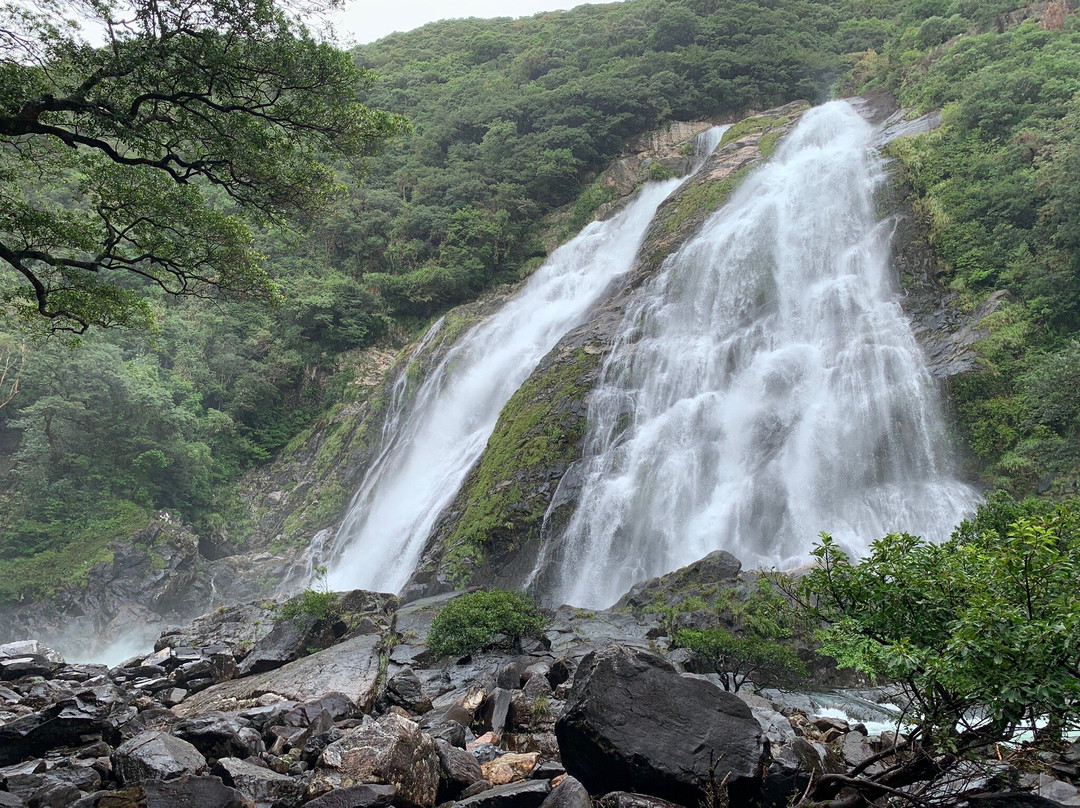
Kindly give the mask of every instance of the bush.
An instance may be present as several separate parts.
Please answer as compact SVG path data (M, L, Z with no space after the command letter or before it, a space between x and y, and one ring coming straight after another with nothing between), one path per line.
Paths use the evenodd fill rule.
M760 636L737 636L722 628L698 630L685 629L677 631L672 638L672 647L688 649L702 662L712 667L720 676L724 689L731 692L738 692L742 685L752 676L758 685L770 685L784 679L807 674L806 667L794 648Z
M428 648L438 656L454 655L461 656L498 644L509 646L526 636L538 636L547 621L534 604L521 593L502 590L493 590L465 594L448 603L434 619L427 640Z

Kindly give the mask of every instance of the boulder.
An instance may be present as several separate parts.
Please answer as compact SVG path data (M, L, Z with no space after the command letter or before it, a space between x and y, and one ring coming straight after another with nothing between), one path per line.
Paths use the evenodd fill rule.
M757 784L756 776L763 753L762 732L749 707L737 697L704 680L680 676L668 662L653 654L617 645L587 655L578 669L564 711L555 728L564 765L593 794L628 788L689 806L714 796L715 785L728 777L728 793L734 803L751 798Z
M291 619L282 619L264 636L257 642L238 667L238 674L242 676L269 671L305 656L320 620L310 615L301 615Z
M619 791L606 794L597 801L600 808L681 808L675 804L652 796Z
M238 718L218 712L212 712L207 714L183 720L172 726L172 734L192 744L200 753L209 758L245 758L261 754L265 749L261 736L256 730L243 724Z
M484 779L481 767L473 755L452 745L443 739L435 739L436 751L440 766L440 781L438 803L457 798L463 790L474 783Z
M383 808L391 804L397 792L396 786L387 785L364 784L355 786L336 789L306 803L304 808Z
M219 776L226 785L233 787L260 806L290 806L299 805L303 800L305 787L301 780L272 771L268 768L235 758L221 758L214 767L213 773Z
M206 768L206 761L196 748L188 742L161 731L150 730L139 734L120 745L111 755L112 765L121 784L131 784L149 780L167 780L200 773Z
M323 751L308 789L309 795L316 797L334 789L366 783L397 786L396 805L402 808L423 808L434 805L438 788L440 767L434 741L414 722L392 713L375 720L366 717L361 725L350 730L339 740L331 744Z
M123 693L110 683L102 683L72 691L66 691L58 701L45 707L38 712L23 716L0 727L0 766L12 764L57 747L82 745L86 736L101 735L113 739L118 733L118 727L130 720L136 715L136 709L128 704Z
M100 792L80 801L78 808L253 808L253 803L238 791L223 784L220 778L187 776L171 781L150 781L113 791Z
M541 808L592 808L593 804L589 794L582 784L575 778L567 776L555 787L542 803Z
M527 779L538 764L539 754L535 752L519 754L512 753L503 755L482 765L483 778L491 782L493 786L505 785L509 783Z
M424 695L421 681L412 668L407 667L390 677L387 683L386 695L391 704L399 705L414 714L426 713L432 709L432 702Z
M236 711L258 706L260 697L270 693L297 702L311 702L331 691L343 693L358 709L369 711L375 699L379 669L380 635L361 635L329 648L285 665L275 670L216 685L190 696L173 709L181 717L194 716L215 710Z
M542 780L532 780L507 784L486 789L472 796L459 800L454 808L539 808L551 792L550 782Z

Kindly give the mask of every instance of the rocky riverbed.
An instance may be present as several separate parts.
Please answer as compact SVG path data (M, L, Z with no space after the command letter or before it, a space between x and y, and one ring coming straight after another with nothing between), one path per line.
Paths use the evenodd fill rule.
M543 636L463 658L435 658L425 643L433 617L457 592L401 605L395 596L358 591L340 594L327 614L312 614L271 601L224 608L161 634L153 651L113 667L70 663L35 640L0 645L0 808L298 808L430 808L437 805L482 808L658 808L666 806L783 806L802 793L813 774L842 771L887 748L896 739L880 721L889 717L871 701L836 692L823 696L747 688L735 695L720 688L717 675L694 674L686 650L669 648L670 621L637 607L659 593L674 601L687 584L745 586L745 577L732 557L715 553L700 563L631 591L618 610L588 612L564 606L550 614ZM1031 789L1064 804L1080 804L1075 785L1080 744L1042 765L1043 774L1022 775L1006 762L990 761L967 774L963 788Z

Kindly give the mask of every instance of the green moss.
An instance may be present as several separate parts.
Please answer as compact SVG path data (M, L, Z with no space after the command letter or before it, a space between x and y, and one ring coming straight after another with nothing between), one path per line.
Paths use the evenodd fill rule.
M10 556L0 560L0 602L27 599L34 600L46 597L65 587L84 583L91 568L98 563L112 560L112 554L108 548L111 542L128 538L147 525L151 515L148 510L125 501L109 501L100 510L108 515L87 519L75 531L65 533L62 541L26 556ZM15 526L21 535L34 535L36 525L24 520ZM37 527L37 532L51 535L51 526L44 525Z
M523 488L531 470L550 468L574 459L586 425L584 417L567 412L566 402L581 401L588 390L582 378L599 364L600 357L579 349L571 355L532 375L505 405L479 465L467 481L463 496L466 504L462 515L445 543L443 566L453 584L459 586L465 583L480 563L493 552L508 553L536 538L549 500L543 496L529 496Z
M762 135L758 143L758 147L763 156L767 158L772 156L775 152L779 140L783 134L782 132L775 132Z
M654 162L649 165L648 172L648 177L650 181L662 181L678 177L679 173L673 170L666 168L658 162Z
M748 135L763 132L771 128L781 126L787 123L789 119L783 117L753 116L744 119L726 130L721 138L720 147L730 144Z
M670 235L679 230L682 225L695 216L703 213L707 215L724 204L732 192L747 174L749 169L745 168L718 180L707 180L690 186L669 205L661 210L658 219L657 228L661 234Z

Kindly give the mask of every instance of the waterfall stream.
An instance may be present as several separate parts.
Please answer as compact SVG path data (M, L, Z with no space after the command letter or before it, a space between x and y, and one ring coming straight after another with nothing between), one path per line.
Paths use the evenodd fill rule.
M590 224L576 237L555 252L514 297L456 341L411 397L405 395L408 367L398 382L377 459L370 467L333 543L338 557L327 580L336 589L364 588L397 593L406 583L442 510L450 503L483 450L505 403L565 333L580 323L614 278L628 271L657 207L683 180L647 183L626 208L607 221ZM706 156L718 143L722 128L714 128L700 138L698 152Z
M886 532L902 530L941 540L976 507L978 492L954 478L936 390L897 298L889 265L890 222L875 217L874 190L883 175L881 158L868 146L873 129L844 101L810 110L771 160L751 175L694 238L669 259L627 310L619 339L604 366L601 384L590 399L581 496L565 531L542 549L538 568L556 587L545 599L588 607L609 606L634 583L690 563L717 549L729 550L748 567L789 567L804 564L816 534L825 529L857 555Z

